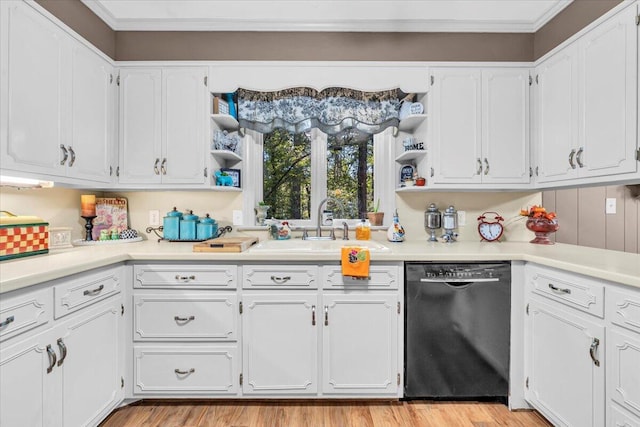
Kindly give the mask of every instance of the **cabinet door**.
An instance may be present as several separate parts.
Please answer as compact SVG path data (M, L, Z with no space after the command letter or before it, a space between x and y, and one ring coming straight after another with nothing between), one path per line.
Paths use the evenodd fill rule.
M120 73L119 152L119 161L120 171L119 182L137 184L161 182L160 168L162 159L161 150L161 69L122 69Z
M636 172L637 163L635 158L636 140L636 129L638 118L637 96L638 48L636 18L636 6L632 6L611 18L584 35L579 41L580 77L580 143L578 160L582 165L580 169L580 176L601 176L616 173Z
M432 90L432 103L429 110L433 118L432 139L434 174L433 183L480 183L482 170L481 145L481 71L476 69L466 69L444 68L433 70L434 83Z
M121 314L121 298L117 297L106 303L94 308L90 309L56 329L55 343L60 347L60 365L62 373L63 419L65 426L95 425L100 421L122 400L120 356L121 350L121 339L119 335Z
M206 87L203 82L207 72L206 68L179 68L177 69L163 69L162 74L162 91L163 95L162 108L163 112L162 155L161 167L163 183L184 184L205 184L204 172L205 162L205 147L206 139L204 130L208 119L206 115Z
M397 360L398 348L398 331L397 295L346 294L329 294L323 296L323 363L322 388L324 394L374 394L393 395L397 393L399 372Z
M61 164L63 157L60 145L67 145L67 136L63 134L63 125L69 113L65 109L64 97L68 90L64 73L69 37L50 21L26 3L1 1L0 6L2 10L2 49L6 54L6 59L2 64L3 94L1 98L7 119L7 138L1 138L1 167L19 171L54 175L65 174L65 166Z
M48 333L42 333L12 346L3 345L0 354L0 426L60 426L59 413L56 409L60 402L61 396L59 391L60 381L59 374L52 359L57 353L57 348L48 346ZM46 372L49 366L53 366L50 372Z
M537 141L537 181L542 182L556 181L577 177L577 164L575 160L576 149L578 141L578 111L577 92L578 88L577 67L577 46L573 43L545 61L536 69L537 105L536 119L538 140Z
M525 333L525 367L528 384L524 395L528 401L556 425L594 427L604 425L605 420L604 413L605 404L604 385L605 372L604 346L604 327L587 320L585 315L577 315L531 299L528 306L529 311ZM593 359L589 353L593 347ZM599 367L593 360L599 360Z
M70 143L73 154L73 162L69 161L68 174L73 177L102 182L110 182L111 157L113 140L113 108L115 79L111 65L106 61L86 47L76 42L72 47L71 68L72 83L71 102L72 113L71 118L71 139Z
M318 333L322 316L318 308L318 298L316 293L303 293L279 294L275 292L271 294L255 295L245 294L243 298L242 330L243 334L243 393L251 395L262 394L276 395L281 394L300 394L315 395L317 391L317 367Z
M529 166L529 71L525 69L516 69L501 68L482 71L482 98L483 102L482 139L483 183L526 183L530 182Z
M640 336L636 334L630 333L614 327L607 330L607 395L626 409L632 412L635 416L640 417Z

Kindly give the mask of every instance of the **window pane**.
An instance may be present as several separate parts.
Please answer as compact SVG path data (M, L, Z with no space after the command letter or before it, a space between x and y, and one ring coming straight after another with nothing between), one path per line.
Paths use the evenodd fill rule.
M295 134L291 134L283 130L277 130L263 136L263 158L264 164L263 169L264 173L263 180L263 201L270 206L269 217L284 219L310 219L311 167L311 157L310 132Z
M344 206L345 213L336 212L333 216L353 219L366 217L366 213L373 203L373 136L348 132L342 135L328 136L327 165L327 185L328 195L340 200Z

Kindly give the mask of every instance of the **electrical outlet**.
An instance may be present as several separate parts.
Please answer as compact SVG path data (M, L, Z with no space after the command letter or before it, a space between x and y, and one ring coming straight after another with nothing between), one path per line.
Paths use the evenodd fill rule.
M605 209L605 213L608 214L616 214L617 210L617 202L616 198L606 198Z
M233 225L242 225L243 221L243 214L241 210L233 210L232 215L232 219Z
M466 211L457 211L458 217L458 226L461 227L466 225Z
M160 215L159 210L150 210L149 213L149 226L156 227L160 225Z

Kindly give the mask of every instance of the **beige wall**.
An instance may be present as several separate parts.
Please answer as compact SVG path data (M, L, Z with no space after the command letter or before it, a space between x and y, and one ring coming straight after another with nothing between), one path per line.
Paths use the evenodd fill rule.
M636 253L640 253L640 199L635 198L631 188L627 186L600 186L584 188L547 191L543 192L543 202L547 210L556 210L560 224L560 228L555 237L558 242ZM605 202L606 198L616 198L617 214L605 214Z

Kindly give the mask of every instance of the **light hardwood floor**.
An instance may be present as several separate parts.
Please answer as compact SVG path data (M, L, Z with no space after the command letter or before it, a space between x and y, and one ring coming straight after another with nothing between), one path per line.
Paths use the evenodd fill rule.
M530 411L510 412L503 404L466 402L462 403L448 403L416 401L411 402L317 401L203 401L147 401L139 402L115 411L102 423L100 427L198 427L202 426L231 427L370 427L456 427L460 426L477 427L511 426L520 427L551 426L538 413Z

